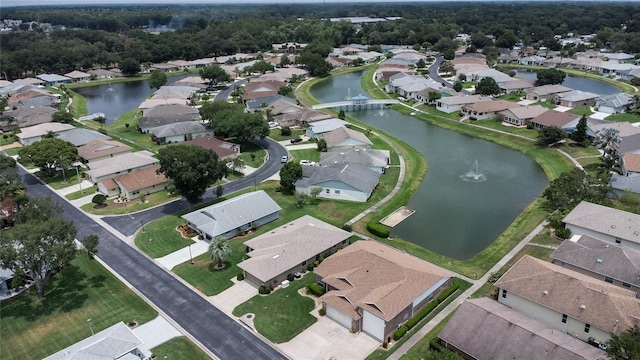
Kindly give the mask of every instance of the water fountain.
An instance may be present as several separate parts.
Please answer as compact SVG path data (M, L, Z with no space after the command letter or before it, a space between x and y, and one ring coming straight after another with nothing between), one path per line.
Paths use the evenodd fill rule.
M380 104L379 110L377 112L377 116L385 116L386 114L385 115L384 105L382 104Z
M477 182L481 182L486 181L486 176L481 172L479 170L478 160L475 160L472 167L468 172L463 175L460 176L461 179L465 181Z
M109 82L109 85L106 91L108 92L112 92L116 91L116 89L112 87L111 82Z

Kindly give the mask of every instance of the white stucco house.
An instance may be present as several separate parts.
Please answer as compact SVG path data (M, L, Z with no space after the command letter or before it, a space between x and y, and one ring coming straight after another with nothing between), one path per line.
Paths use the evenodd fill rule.
M303 166L303 177L299 179L295 182L295 191L308 194L315 188L320 188L321 190L318 197L337 200L344 200L360 202L366 202L373 192L379 181L380 173L374 171L361 164L351 163L344 163L335 165L321 166Z

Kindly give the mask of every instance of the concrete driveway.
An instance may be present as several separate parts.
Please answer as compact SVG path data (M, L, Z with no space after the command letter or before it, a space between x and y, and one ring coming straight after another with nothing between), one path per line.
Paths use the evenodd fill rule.
M237 281L235 278L231 280L235 283L233 286L216 295L209 297L209 301L219 309L233 317L232 312L235 307L245 302L254 296L258 294L258 290L254 287L245 281Z
M175 337L183 336L184 335L164 318L161 315L152 320L131 330L144 343L139 348L147 354L151 354L150 348L151 349Z
M318 321L304 331L289 342L276 345L279 349L292 359L325 360L329 359L363 359L376 349L382 344L364 333L353 334L347 329L325 316L320 316Z

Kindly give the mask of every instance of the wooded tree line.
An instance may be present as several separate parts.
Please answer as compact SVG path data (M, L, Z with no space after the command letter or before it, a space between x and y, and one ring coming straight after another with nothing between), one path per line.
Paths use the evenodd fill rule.
M363 4L300 5L177 7L121 7L13 8L3 9L3 17L67 26L67 30L56 30L46 33L42 30L2 32L0 44L0 69L13 79L28 73L56 72L62 73L74 70L114 66L127 57L142 63L151 63L179 59L192 60L200 57L229 55L238 52L269 51L273 43L294 42L305 43L318 42L333 46L357 43L369 45L394 44L428 47L441 52L458 46L452 39L459 31L472 34L472 43L478 50L493 44L485 35L494 35L497 47L511 47L520 39L527 45L544 45L553 48L559 45L553 36L570 32L577 34L597 33L597 47L609 45L614 49L633 53L640 52L640 6L628 3L602 4L584 3L536 4L470 3L459 4L405 4L401 5ZM399 16L401 20L355 25L345 21L331 23L330 17L365 16L376 17ZM155 35L145 32L143 28L164 25L176 30Z

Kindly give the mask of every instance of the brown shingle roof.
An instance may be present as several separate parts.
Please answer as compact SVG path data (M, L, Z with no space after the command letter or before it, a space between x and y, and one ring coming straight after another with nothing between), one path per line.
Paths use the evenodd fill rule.
M219 160L227 157L236 155L240 153L240 145L228 142L217 138L212 136L206 136L195 139L183 142L184 145L191 145L214 151L218 156Z
M531 122L544 126L549 126L562 127L570 122L575 120L581 116L573 114L560 112L553 110L549 110L531 119Z
M627 290L541 260L525 255L495 283L498 288L502 289L545 307L592 325L607 332L620 333L636 325L640 325L640 299L635 298L635 292Z
M632 153L627 153L623 155L624 161L624 166L627 171L640 172L640 154Z
M361 132L349 129L343 126L327 133L322 134L322 138L324 138L326 142L328 148L338 145L342 142L348 139L353 139L365 144L372 145L372 142Z
M335 288L322 296L322 300L341 309L349 309L349 313L354 314L356 308L362 308L387 321L393 318L414 301L417 297L442 279L450 277L449 273L434 265L406 254L396 249L373 240L358 241L324 260L315 270L316 274L322 277L324 282ZM346 304L345 298L349 301L350 305Z
M85 145L78 148L78 156L86 160L89 160L109 155L122 153L131 151L131 147L128 146L117 141L111 140L94 139Z
M465 111L474 111L478 113L486 113L502 111L507 109L520 107L520 105L516 103L510 101L502 100L491 100L487 101L483 101L464 106Z
M154 166L131 172L114 178L115 182L120 186L129 192L144 189L154 185L162 184L168 181L164 174L159 174L155 172L160 168L159 164Z

